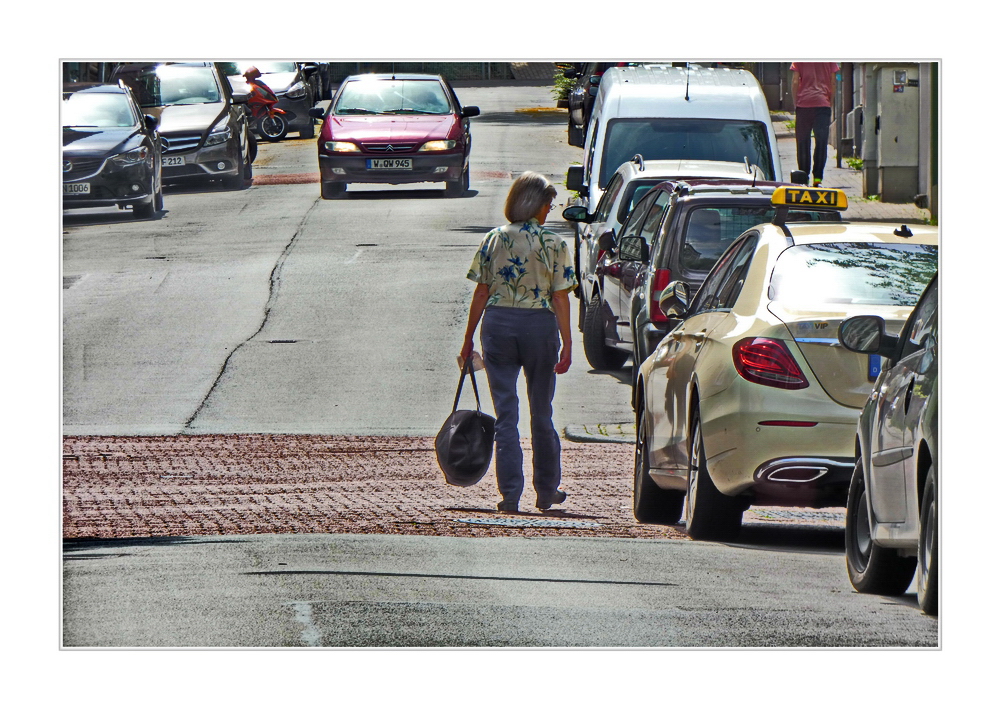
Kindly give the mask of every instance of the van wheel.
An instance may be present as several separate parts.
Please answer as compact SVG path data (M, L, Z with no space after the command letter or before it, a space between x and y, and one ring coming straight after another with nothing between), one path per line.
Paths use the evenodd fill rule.
M591 366L598 370L620 370L630 355L626 352L605 345L605 338L603 316L603 302L599 293L596 290L587 308L584 322L583 337L584 351L587 359Z

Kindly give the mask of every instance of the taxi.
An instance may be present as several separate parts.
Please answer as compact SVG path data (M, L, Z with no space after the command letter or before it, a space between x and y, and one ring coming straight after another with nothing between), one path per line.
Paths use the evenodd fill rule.
M727 540L738 536L744 512L751 504L821 508L845 505L855 461L855 435L859 417L880 370L879 356L848 351L837 338L841 322L855 315L880 315L889 331L898 333L937 268L938 229L930 226L837 222L832 213L847 209L847 196L840 190L784 186L773 191L774 221L745 230L723 253L695 295L684 281L669 283L658 300L665 315L681 320L640 366L636 383L637 425L633 497L634 515L641 522L674 524L683 514L688 534L695 539ZM805 206L832 212L830 222L787 222L788 211Z

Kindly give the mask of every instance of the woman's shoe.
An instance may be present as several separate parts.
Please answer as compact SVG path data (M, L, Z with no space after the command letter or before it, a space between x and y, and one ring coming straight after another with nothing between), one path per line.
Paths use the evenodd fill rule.
M497 510L503 512L519 512L518 501L512 500L501 500L497 505Z
M567 496L566 492L558 488L553 495L547 498L540 495L536 496L536 508L543 510L547 510L553 505L562 503L566 500Z

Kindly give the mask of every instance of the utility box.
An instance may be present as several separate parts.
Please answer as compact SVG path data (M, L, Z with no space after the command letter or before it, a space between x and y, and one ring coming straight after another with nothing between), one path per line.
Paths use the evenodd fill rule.
M874 156L877 167L877 191L884 203L911 203L919 192L920 100L919 65L915 63L874 65L874 81L876 114L874 118ZM864 116L866 122L871 122L871 113ZM865 147L865 154L873 153Z

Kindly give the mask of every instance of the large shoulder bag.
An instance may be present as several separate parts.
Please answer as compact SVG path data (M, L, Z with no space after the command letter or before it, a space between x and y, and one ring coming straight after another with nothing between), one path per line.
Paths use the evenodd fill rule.
M487 471L492 459L495 430L495 418L482 412L471 357L465 361L460 378L452 411L441 428L435 440L435 449L438 462L447 482L452 485L466 487L478 483ZM465 376L470 377L476 400L477 410L457 410Z

